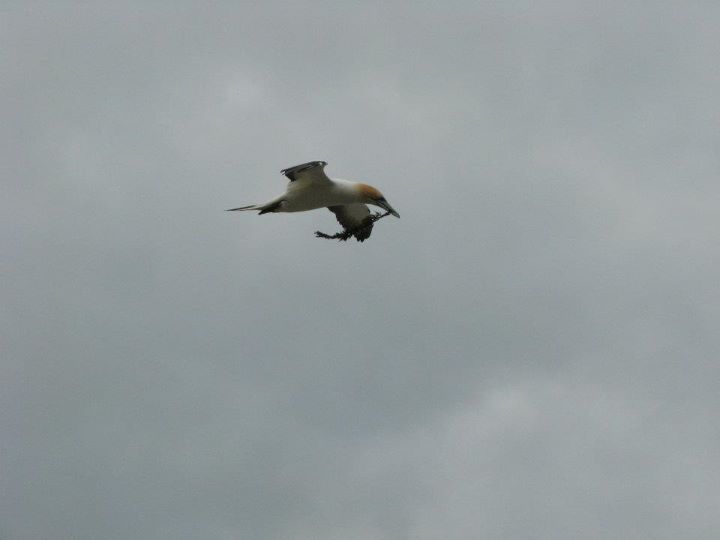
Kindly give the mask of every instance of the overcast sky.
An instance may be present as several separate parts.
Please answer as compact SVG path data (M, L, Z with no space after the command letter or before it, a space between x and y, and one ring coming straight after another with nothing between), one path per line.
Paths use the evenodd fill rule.
M1 175L0 220L0 540L240 540L715 539L720 531L720 212L720 6L714 2L488 2L44 3L4 2L0 8ZM328 175L375 184L403 217L380 220L366 243L317 240L312 232L340 230L329 211L259 216L222 210L269 200L285 188L279 169L309 160L326 160Z

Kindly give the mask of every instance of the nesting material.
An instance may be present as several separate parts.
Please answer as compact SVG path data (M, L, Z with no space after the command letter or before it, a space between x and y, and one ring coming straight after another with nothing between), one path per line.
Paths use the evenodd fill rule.
M367 217L360 226L350 229L346 229L341 232L336 233L332 235L329 235L320 231L316 231L315 234L317 238L331 239L336 239L340 241L346 241L355 235L358 241L362 241L368 236L360 234L364 231L372 227L375 222L391 214L390 212L383 213L385 214L374 213Z

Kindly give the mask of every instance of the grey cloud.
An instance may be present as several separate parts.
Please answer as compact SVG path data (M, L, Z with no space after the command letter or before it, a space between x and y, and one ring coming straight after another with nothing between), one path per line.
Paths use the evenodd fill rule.
M273 2L260 6L120 3L6 5L3 9L3 95L2 302L0 537L11 539L60 538L543 538L600 537L711 538L718 526L717 335L717 130L713 120L720 88L715 62L718 9L703 3L544 3L358 4ZM327 159L330 175L376 183L404 217L379 222L370 242L360 245L319 241L311 233L337 227L330 212L272 216L228 215L223 209L272 197L284 187L279 168L310 159Z

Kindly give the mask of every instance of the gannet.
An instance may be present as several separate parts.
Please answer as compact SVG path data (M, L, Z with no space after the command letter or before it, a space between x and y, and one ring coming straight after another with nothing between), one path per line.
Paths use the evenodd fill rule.
M326 207L333 212L345 231L345 238L353 236L361 243L370 236L374 222L378 216L371 214L368 204L380 207L396 217L400 217L378 189L367 184L337 179L331 179L324 173L325 161L312 161L284 169L280 172L290 180L285 193L264 204L252 205L229 209L228 211L244 211L259 210L259 215L267 213L307 211Z

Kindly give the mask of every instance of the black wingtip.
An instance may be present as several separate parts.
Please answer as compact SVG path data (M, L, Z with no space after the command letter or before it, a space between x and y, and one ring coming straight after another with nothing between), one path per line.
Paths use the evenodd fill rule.
M317 161L313 161L289 167L281 170L281 174L288 177L292 181L294 181L296 177L296 174L302 171L319 166L323 167L327 165L326 161L319 160Z

